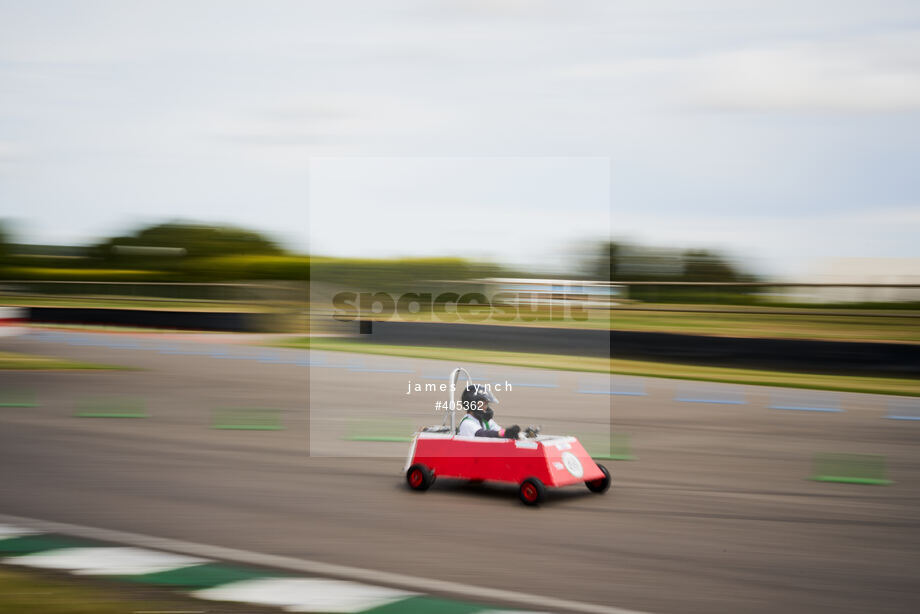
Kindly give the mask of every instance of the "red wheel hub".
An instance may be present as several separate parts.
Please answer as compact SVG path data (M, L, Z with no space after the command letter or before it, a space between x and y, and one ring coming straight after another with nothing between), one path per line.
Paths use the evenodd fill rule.
M412 471L410 478L410 482L413 487L417 487L421 485L423 480L423 476L421 471L418 468Z
M536 492L536 488L532 484L528 483L523 486L522 492L525 498L529 501L534 501L536 498L537 493Z

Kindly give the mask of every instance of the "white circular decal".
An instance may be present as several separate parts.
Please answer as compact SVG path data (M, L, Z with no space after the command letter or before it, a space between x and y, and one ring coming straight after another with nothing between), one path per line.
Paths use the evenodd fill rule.
M582 465L576 456L570 452L565 452L560 456L565 467L570 474L577 478L582 477L584 472Z

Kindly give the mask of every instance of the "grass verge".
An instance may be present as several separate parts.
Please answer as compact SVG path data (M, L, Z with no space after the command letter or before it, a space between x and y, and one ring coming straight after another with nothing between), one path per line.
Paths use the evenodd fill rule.
M122 585L105 587L100 581L53 576L47 573L1 568L0 573L0 614L123 614L135 612L196 612L215 611L208 603L141 586ZM220 611L236 612L265 610L243 609L231 604Z
M703 381L722 383L812 389L848 392L910 396L920 396L920 380L913 379L858 376L848 376L716 367L618 359L436 347L383 345L336 338L299 338L280 343L279 347L290 347L329 351L338 351L454 361L462 363L469 362L569 371L594 372L636 376Z
M130 367L81 362L57 358L8 352L0 352L0 370L131 370Z

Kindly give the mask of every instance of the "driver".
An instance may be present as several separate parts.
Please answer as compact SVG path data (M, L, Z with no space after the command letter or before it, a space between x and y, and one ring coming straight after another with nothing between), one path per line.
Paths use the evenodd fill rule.
M461 395L461 407L467 410L467 414L461 421L458 428L458 435L469 437L475 436L480 437L502 437L512 439L517 439L521 429L517 424L503 430L493 419L493 411L489 404L498 404L498 400L485 386L469 384Z

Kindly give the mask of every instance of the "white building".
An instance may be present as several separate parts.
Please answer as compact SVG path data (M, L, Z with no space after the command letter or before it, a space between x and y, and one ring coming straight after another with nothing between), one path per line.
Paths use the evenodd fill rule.
M843 284L862 284L891 285L887 287L835 287L817 288L809 287L784 289L780 300L795 302L843 303L920 301L920 288L898 287L898 285L912 284L920 286L920 259L912 258L841 258L824 261L810 273L790 281L798 283Z

